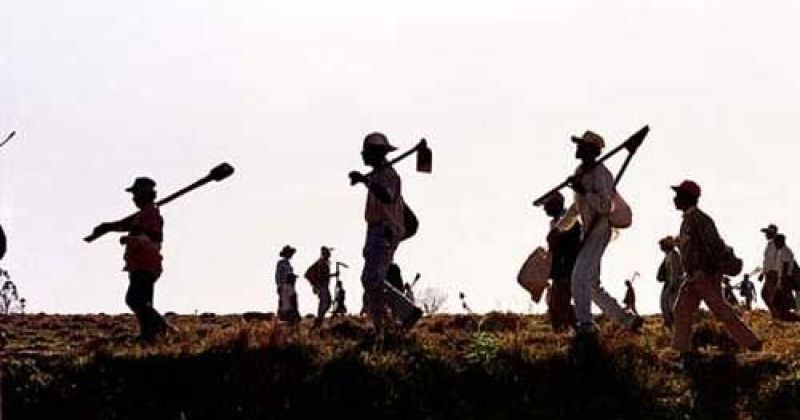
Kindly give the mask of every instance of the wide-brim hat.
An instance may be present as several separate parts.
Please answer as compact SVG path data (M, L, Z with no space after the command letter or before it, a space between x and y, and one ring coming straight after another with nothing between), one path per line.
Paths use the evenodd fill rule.
M689 180L685 180L680 184L676 186L671 187L676 193L683 194L696 198L700 198L702 190L700 186L696 182Z
M280 257L284 257L284 258L292 255L296 253L296 249L288 245L287 245L282 248L282 249L279 254Z
M396 147L389 143L388 138L382 133L378 132L374 132L367 135L364 140L363 145L363 149L371 148L383 150L389 152L397 150Z
M768 233L777 234L779 230L777 226L774 224L770 224L765 228L761 229L761 232L766 233Z
M125 189L126 192L134 193L135 192L154 191L156 184L156 182L150 178L146 177L138 177L131 186Z
M578 144L586 144L595 146L601 149L605 148L605 142L602 136L588 129L581 137L573 136L571 138L572 142Z

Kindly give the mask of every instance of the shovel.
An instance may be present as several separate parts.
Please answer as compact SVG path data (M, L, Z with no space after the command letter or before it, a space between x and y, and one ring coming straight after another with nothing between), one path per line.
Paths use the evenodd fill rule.
M180 190L156 202L156 206L160 207L212 181L219 182L231 176L234 172L234 168L228 163L222 163L211 170L208 175ZM84 238L84 241L91 242L103 235L90 235Z
M649 132L649 126L645 126L632 135L624 142L619 146L606 154L596 161L595 165L602 163L609 159L624 149L628 151L629 153L615 180L615 185L618 184L628 167L633 157ZM573 177L579 177L583 172L576 174L550 190L533 202L534 207L543 205L552 194L569 185L572 181Z
M12 131L0 144L0 147L2 147L8 143L16 134L16 131Z
M432 173L432 150L428 147L426 139L422 138L418 144L411 149L389 161L389 165L393 166L397 163L405 159L416 152L416 168L418 172L427 173ZM374 171L365 175L368 179ZM355 185L355 181L351 179L351 185Z

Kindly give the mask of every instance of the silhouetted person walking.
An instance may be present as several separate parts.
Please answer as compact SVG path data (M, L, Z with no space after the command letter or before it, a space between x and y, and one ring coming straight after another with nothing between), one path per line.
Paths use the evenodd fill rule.
M625 283L626 289L626 293L623 300L623 304L625 305L624 310L628 312L638 316L638 312L636 308L636 295L631 281L626 279Z
M164 222L159 210L155 203L157 193L155 189L156 183L151 178L139 177L126 191L133 194L133 202L140 211L119 221L103 223L94 228L92 236L100 236L109 232L128 232L119 240L124 247L125 270L129 275L129 286L126 296L126 303L136 316L140 326L140 339L146 342L152 342L158 335L167 332L169 326L160 314L153 308L154 286L162 273L162 261L161 248L163 240L163 230Z
M774 240L778 233L778 227L771 223L768 227L761 230L765 235L767 243L764 253L763 270L759 276L759 280L764 282L761 293L762 299L767 307L771 315L775 319L781 319L782 314L779 307L775 306L774 300L779 280L779 273L781 266L778 260L777 250L775 245Z
M291 325L296 325L300 320L296 290L295 286L297 278L290 261L296 252L296 249L286 244L279 254L281 258L277 264L276 268L275 277L279 298L278 313L278 319Z
M773 308L778 312L778 319L795 322L800 320L800 316L791 311L795 304L793 293L792 277L794 266L794 255L792 251L786 244L786 237L782 234L777 234L774 239L774 244L776 252L776 256L777 272L774 274L777 279L772 299L773 303Z
M614 177L605 166L597 161L605 145L603 138L594 132L588 131L581 137L573 137L572 140L576 145L575 157L581 161L570 186L575 192L575 202L559 225L559 229L564 230L571 228L573 223L579 218L584 228L583 240L572 275L571 285L575 308L578 335L596 336L596 329L591 312L592 301L613 321L633 331L638 331L643 323L642 317L626 313L616 300L602 288L600 279L602 258L611 237L612 231L609 221L612 199L615 193Z
M733 288L739 289L741 295L744 300L744 305L745 309L749 311L752 310L752 303L754 302L756 295L756 290L754 284L750 279L750 274L745 274L742 281Z
M330 291L330 279L339 275L338 268L336 273L331 274L330 267L331 248L322 246L320 253L320 257L307 271L305 276L311 284L314 292L318 296L319 300L317 315L314 324L312 328L319 328L324 321L325 316L331 306L332 302Z
M332 317L342 316L347 314L346 301L346 292L344 288L341 280L337 279L335 289L334 306L333 304Z
M566 214L565 199L561 193L557 192L550 196L544 205L544 211L551 218L550 225L550 230L547 237L548 247L552 257L552 262L550 274L551 283L546 300L548 304L548 312L551 324L555 332L561 332L574 327L576 322L575 311L572 305L571 280L573 270L581 244L581 237L582 231L580 222L575 222L569 230L562 231L557 228L558 224Z
M372 174L367 176L356 171L350 173L351 184L365 184L368 192L365 210L365 218L367 225L367 233L363 254L365 262L362 274L362 281L365 291L366 308L372 319L376 332L383 330L387 305L393 313L401 313L406 302L399 302L396 294L386 293L384 282L400 241L405 233L404 207L400 177L387 160L386 155L395 150L383 133L374 132L365 137L361 154L364 163L373 168ZM411 326L423 315L418 309L404 320L406 328Z
M685 277L680 255L675 246L675 240L671 237L667 237L659 241L660 248L665 255L659 271L658 280L663 283L660 299L660 304L663 322L665 327L671 329L674 322L674 306L677 299L678 293Z
M732 254L719 234L713 220L697 207L701 193L699 185L692 181L685 181L678 186L672 187L675 192L674 204L677 209L683 212L683 220L680 230L679 243L683 264L687 274L687 280L681 287L675 307L675 329L673 347L680 352L685 359L692 356L691 336L693 318L703 300L716 318L723 323L735 341L744 348L758 351L761 347L761 341L742 321L731 307L723 300L721 283L723 275L721 266L730 258Z

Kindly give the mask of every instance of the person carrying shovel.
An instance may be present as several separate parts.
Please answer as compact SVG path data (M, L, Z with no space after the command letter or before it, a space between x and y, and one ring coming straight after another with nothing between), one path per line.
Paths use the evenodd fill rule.
M406 237L405 206L403 201L400 177L387 159L387 154L396 150L383 133L373 132L364 138L361 155L364 163L374 169L368 176L354 170L348 174L352 185L361 184L365 185L368 191L364 217L367 224L367 232L363 255L365 261L362 274L362 282L365 292L366 309L370 316L377 334L383 333L387 306L395 313L404 313L405 302L399 302L403 295L388 293L384 284L389 267L393 263L394 255L401 240ZM423 314L418 308L413 308L403 322L406 329L410 328Z
M571 137L576 146L575 157L582 162L570 180L569 185L575 193L575 202L560 222L558 228L563 231L571 228L579 218L584 228L583 241L572 272L571 283L577 321L577 338L596 338L596 329L591 312L592 301L614 322L624 326L630 330L638 332L644 321L638 315L626 313L616 300L601 287L600 277L602 258L611 237L612 229L609 219L612 208L612 199L615 193L615 181L613 176L603 163L597 160L605 146L604 138L590 130L580 137Z
M317 316L312 327L314 329L321 327L326 314L331 307L332 301L330 290L330 278L339 277L338 264L336 273L331 273L330 266L330 260L332 248L321 246L320 258L311 266L307 270L304 276L311 284L313 291L319 297L319 302Z
M109 232L128 232L119 241L125 248L124 258L125 262L124 270L129 273L129 286L125 299L126 303L136 316L140 327L140 339L145 342L152 342L159 336L172 328L153 306L154 285L163 272L161 251L164 221L155 202L157 194L155 181L146 177L140 177L135 180L132 186L125 190L133 195L133 202L140 211L119 221L102 223L94 228L91 237L98 237Z

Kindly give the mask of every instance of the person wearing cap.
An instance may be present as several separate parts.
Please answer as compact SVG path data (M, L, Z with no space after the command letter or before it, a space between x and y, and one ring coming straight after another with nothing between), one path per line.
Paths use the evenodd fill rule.
M365 164L373 168L373 172L368 176L355 171L349 174L352 185L361 184L365 185L368 191L365 209L365 218L367 225L367 232L363 255L365 261L362 273L362 282L365 292L366 309L370 316L377 333L383 331L387 306L394 313L400 313L406 304L402 295L387 292L384 282L400 241L405 232L404 215L404 205L402 195L401 179L386 158L388 153L396 150L383 133L373 132L365 137L361 154ZM410 328L423 314L416 307L410 317L404 320L405 327Z
M661 250L665 255L659 273L658 280L663 283L660 299L660 304L664 326L668 329L671 329L674 323L674 306L677 299L679 289L683 282L684 278L684 272L679 252L676 249L674 238L668 236L659 241L659 246Z
M565 206L565 197L559 192L555 192L548 198L543 207L545 213L550 219L550 230L547 237L548 249L552 256L552 262L550 274L551 285L548 289L548 315L554 332L562 332L574 327L576 322L575 311L572 305L571 282L572 273L581 243L581 223L576 221L568 230L562 231L557 228L558 224L567 213Z
M756 290L754 285L750 278L750 274L744 274L743 279L741 282L734 286L734 289L738 289L740 294L744 300L744 308L748 311L752 310L752 304L756 296Z
M280 259L276 266L275 277L279 297L278 314L278 319L291 325L296 325L300 320L297 297L295 286L297 278L290 261L296 252L296 249L286 244L279 253Z
M759 350L762 344L758 337L749 329L727 302L723 298L721 285L723 278L719 263L729 251L725 243L719 234L713 220L697 207L702 191L697 183L686 180L678 186L672 187L675 193L674 203L677 210L684 212L678 242L687 279L681 287L675 306L675 323L673 346L685 360L694 356L691 345L692 323L701 301L705 303L718 320L722 322L740 347L752 350Z
M330 291L330 278L339 276L339 272L331 273L330 266L330 260L332 248L321 246L320 258L306 270L305 276L309 281L315 294L319 297L317 316L312 328L319 328L323 324L325 316L331 307L332 301Z
M778 319L795 322L800 321L800 317L796 313L792 311L796 303L793 294L793 290L792 279L795 261L794 255L792 251L786 244L786 237L782 234L777 234L774 239L774 243L776 251L777 268L778 268L776 275L777 280L773 297L773 306L778 312Z
M145 177L135 178L133 185L125 190L133 195L133 202L139 210L134 214L120 221L103 223L94 228L92 236L99 236L109 232L128 232L119 241L125 248L124 256L125 264L124 270L129 273L129 286L125 299L126 303L136 316L140 327L140 339L146 342L151 342L158 336L173 328L164 319L153 306L154 286L163 272L161 251L164 221L155 202L157 196L155 180Z
M775 224L771 224L760 230L765 235L767 242L764 253L763 269L761 274L758 276L759 281L764 281L761 293L762 299L767 307L772 317L776 319L781 319L781 311L773 302L779 279L778 274L781 267L777 257L777 251L774 240L780 230Z
M602 136L588 130L582 137L571 137L576 146L575 157L581 161L569 184L575 193L574 203L558 226L560 230L568 230L579 219L583 227L583 241L572 273L571 284L577 322L577 338L590 338L596 336L596 329L591 312L592 301L614 322L624 326L637 333L643 324L643 319L635 314L626 313L617 301L602 288L600 278L603 255L612 235L612 229L609 222L612 199L615 193L614 177L606 167L597 160L605 146Z

